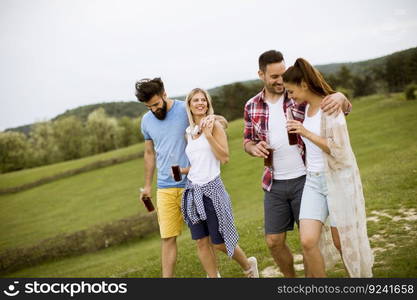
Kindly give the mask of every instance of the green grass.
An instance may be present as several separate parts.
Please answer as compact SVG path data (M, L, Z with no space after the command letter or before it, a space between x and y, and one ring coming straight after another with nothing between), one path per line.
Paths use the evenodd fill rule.
M138 187L142 184L143 164L143 158L130 161L63 179L15 194L0 196L0 231L1 235L0 244L0 251L11 247L31 245L39 240L63 233L68 233L84 229L90 226L116 220L133 214L145 212L143 204L138 202Z
M368 231L372 247L384 249L375 253L374 277L417 277L417 258L415 250L417 246L417 223L415 219L394 221L393 217L405 217L404 212L417 212L417 117L417 101L406 101L399 95L388 98L374 96L358 99L348 120L352 144L361 171L368 217L375 216L375 212L389 214L388 218L381 215L377 221L368 221ZM64 179L14 195L0 196L1 238L1 248L30 244L35 241L64 231L68 232L111 219L122 217L144 209L136 201L136 189L143 181L143 161L141 159ZM223 168L222 176L233 203L234 214L240 237L240 245L247 254L257 256L260 270L270 266L274 266L263 239L263 195L260 186L262 160L249 157L242 149L242 119L231 123L228 130L231 159ZM156 234L146 239L138 240L97 252L50 262L8 274L9 277L160 277L160 240ZM190 238L188 229L184 226L184 232L179 238L179 249L177 271L177 277L205 277L196 255L195 244ZM242 277L238 265L219 253L220 267L222 277ZM288 242L293 252L300 253L297 231L289 233ZM333 278L347 276L339 264L328 273ZM297 274L303 276L302 271Z
M45 166L7 173L0 175L0 189L13 187L36 181L42 178L52 176L67 171L80 168L84 166L101 160L105 160L113 158L118 158L142 151L143 149L143 143L142 143L104 153L75 160L73 160Z

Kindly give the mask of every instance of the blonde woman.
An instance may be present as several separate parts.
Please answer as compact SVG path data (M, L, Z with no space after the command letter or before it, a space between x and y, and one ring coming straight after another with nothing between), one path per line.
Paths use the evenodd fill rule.
M300 238L303 249L307 270L307 277L325 277L325 260L329 257L323 257L319 241L322 237L322 228L328 216L334 245L342 256L348 275L352 277L371 277L374 259L370 246L367 233L365 207L364 199L359 171L350 143L346 120L342 112L332 116L322 113L320 106L323 99L328 95L334 92L315 68L304 59L300 58L283 75L284 85L290 97L298 103L307 102L304 123L294 120L286 121L289 132L300 134L306 146L307 177L302 196L300 211Z
M205 90L196 88L189 93L186 99L186 108L190 125L186 131L187 146L185 151L190 163L190 167L181 169L181 174L187 174L188 180L182 197L182 210L184 219L190 229L192 237L197 243L197 254L208 277L215 278L219 276L216 261L216 257L213 248L225 253L239 264L247 277L259 277L256 257L247 258L244 252L238 245L238 235L233 219L231 203L220 176L220 164L229 162L229 151L226 133L220 123L212 119L202 126L202 120L209 115L213 115L213 108L210 95Z

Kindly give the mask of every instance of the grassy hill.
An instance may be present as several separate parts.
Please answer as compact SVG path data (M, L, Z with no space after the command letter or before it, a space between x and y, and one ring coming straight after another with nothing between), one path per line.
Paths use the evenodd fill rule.
M353 104L353 110L348 119L352 144L361 172L365 195L368 220L368 231L376 259L374 273L376 277L417 277L417 259L415 252L417 245L417 207L416 203L417 185L417 133L415 129L417 125L417 101L404 101L400 94L388 98L383 96L373 96L357 99ZM137 202L137 190L143 183L143 158L52 182L20 193L0 196L0 252L19 246L29 246L40 240L64 233L69 233L129 216L137 213L146 214L143 204ZM236 120L229 125L228 133L231 156L230 163L222 167L222 176L232 199L235 219L240 236L240 244L246 253L258 257L260 272L275 268L263 239L263 193L260 188L260 181L262 161L248 156L242 149L242 120ZM124 244L96 252L48 262L4 275L8 277L160 277L160 244L158 233L143 239L136 239ZM195 243L190 239L189 230L184 226L184 232L179 239L179 247L177 277L206 277L196 257ZM219 255L222 277L241 277L242 273L235 263L230 262L225 256ZM289 244L296 254L300 254L300 248L296 231L289 234ZM50 169L60 169L55 165L32 170L38 177L48 173ZM333 277L345 276L341 263L328 273ZM3 183L6 175L0 175L0 183L6 186L12 182ZM303 272L298 270L298 275L302 276ZM19 171L13 175L19 177ZM299 259L295 262L300 265Z
M55 176L61 173L77 169L87 165L97 163L97 162L112 159L119 159L126 156L143 151L143 143L127 147L91 156L74 160L62 162L50 165L2 174L0 177L0 189L11 188L37 181L43 178L48 177Z

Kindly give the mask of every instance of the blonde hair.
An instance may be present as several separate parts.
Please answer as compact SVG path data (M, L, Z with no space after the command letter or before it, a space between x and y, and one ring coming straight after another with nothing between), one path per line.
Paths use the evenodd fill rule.
M213 115L214 113L211 96L209 94L206 90L199 88L195 88L188 94L185 101L186 103L186 110L189 121L191 131L192 129L193 131L196 125L192 114L190 108L190 102L193 97L198 93L201 93L206 97L208 109L206 115Z

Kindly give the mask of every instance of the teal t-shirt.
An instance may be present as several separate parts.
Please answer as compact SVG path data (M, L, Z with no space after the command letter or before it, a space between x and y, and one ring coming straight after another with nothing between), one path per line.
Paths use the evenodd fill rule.
M173 107L168 111L165 120L160 120L155 117L151 111L147 112L143 117L141 123L141 131L145 140L152 140L156 154L157 182L157 187L162 188L185 187L185 175L181 182L176 182L171 175L171 165L178 165L183 168L190 165L185 153L186 142L185 137L185 131L189 124L184 101L174 100Z

